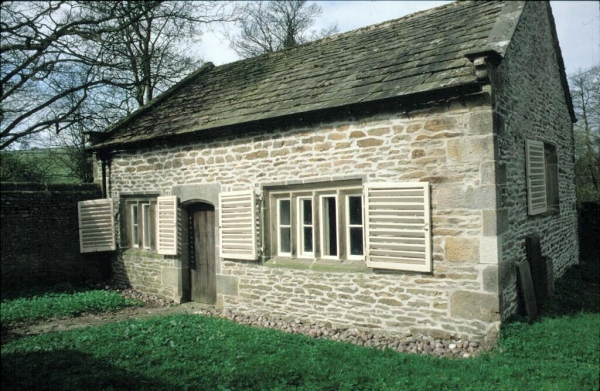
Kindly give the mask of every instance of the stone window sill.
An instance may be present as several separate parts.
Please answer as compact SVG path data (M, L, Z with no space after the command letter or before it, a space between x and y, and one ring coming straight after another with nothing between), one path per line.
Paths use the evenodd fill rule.
M123 256L134 257L142 257L149 258L162 259L165 257L162 255L157 253L156 250L152 250L135 248L127 248L122 250L122 254Z
M268 267L279 268L286 268L300 270L309 270L327 272L354 273L363 273L371 271L371 269L366 267L365 262L361 260L335 260L313 259L297 259L281 257L273 257L264 262L264 265Z

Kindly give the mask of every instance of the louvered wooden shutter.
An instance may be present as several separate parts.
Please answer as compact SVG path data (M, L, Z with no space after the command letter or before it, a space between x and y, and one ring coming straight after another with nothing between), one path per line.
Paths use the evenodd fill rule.
M157 198L157 241L157 250L158 254L169 255L177 255L177 196L162 196Z
M431 248L429 184L421 181L416 183L377 183L364 185L367 266L376 268L427 272L431 272Z
M257 245L256 228L257 224L256 207L256 199L254 191L249 191L224 192L220 194L220 208L219 221L221 245L221 257L224 258L244 260L253 260L257 259Z
M544 143L539 141L526 140L526 153L527 175L528 209L528 214L533 215L543 213L547 211L546 178L544 151Z
M80 253L107 251L112 251L116 249L114 227L113 203L111 199L98 199L78 202L79 233L80 243Z

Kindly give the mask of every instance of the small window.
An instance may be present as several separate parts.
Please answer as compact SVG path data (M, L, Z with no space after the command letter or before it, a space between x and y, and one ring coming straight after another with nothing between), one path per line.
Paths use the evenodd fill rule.
M278 240L279 246L278 253L281 255L291 255L291 203L289 199L279 199L278 202Z
M363 245L363 218L362 195L347 195L347 216L346 218L348 222L347 229L348 227L347 235L348 239L347 244L347 252L349 258L362 258L364 252Z
M553 145L545 143L544 146L544 150L546 173L546 189L548 210L553 211L558 211L559 209L558 163L558 157L556 147Z
M149 249L150 250L156 249L156 200L152 199L128 199L125 204L127 212L125 224L126 228L126 247Z

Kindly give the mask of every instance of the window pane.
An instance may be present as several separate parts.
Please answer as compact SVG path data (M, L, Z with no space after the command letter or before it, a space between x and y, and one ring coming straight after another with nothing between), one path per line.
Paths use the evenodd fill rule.
M143 226L142 224L143 234L143 247L149 249L154 248L154 207L149 204L143 204L142 206Z
M156 219L155 214L155 205L151 205L149 209L149 220L147 224L149 231L149 247L153 249L155 248L155 223Z
M362 196L348 196L349 203L348 201L349 215L349 223L352 225L362 225Z
M302 200L303 210L303 224L308 225L312 225L312 201L309 199L304 199L306 200Z
M350 228L350 255L363 255L363 229L357 227L355 228Z
M279 217L280 221L279 221L281 225L290 225L290 216L291 212L290 207L290 200L280 200L279 203Z
M132 245L136 248L139 244L139 240L138 219L138 206L136 205L132 205L131 221L132 233Z
M336 197L324 197L323 200L323 251L325 256L337 256L337 230L336 207Z
M304 227L303 234L304 241L303 246L303 252L306 253L312 253L313 251L313 231L312 227Z
M291 253L291 228L287 227L281 227L280 230L280 252L283 253Z

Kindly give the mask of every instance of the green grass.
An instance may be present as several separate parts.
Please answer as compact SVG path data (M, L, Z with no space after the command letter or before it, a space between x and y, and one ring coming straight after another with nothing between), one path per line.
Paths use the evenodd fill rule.
M79 288L66 284L49 288L30 288L11 295L5 295L0 306L0 318L3 329L13 327L20 324L30 324L37 321L54 318L60 318L77 316L86 313L102 313L114 311L126 307L142 305L141 301L125 298L116 292L104 290L92 290L84 288Z
M558 292L547 315L533 323L513 322L502 328L497 350L469 359L445 359L396 353L284 333L276 330L252 328L223 319L191 315L175 315L144 320L113 323L99 327L21 338L2 346L2 389L44 389L89 390L154 389L237 390L511 390L597 390L599 386L600 326L597 285L592 290L578 285L576 274L568 274L565 281L557 283ZM591 294L592 299L587 301L580 298Z

